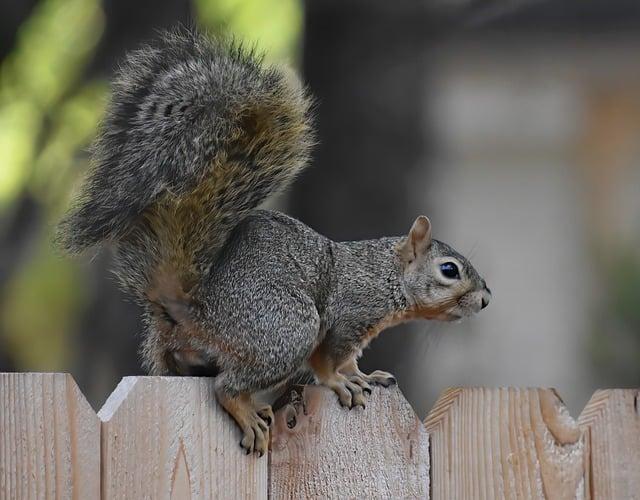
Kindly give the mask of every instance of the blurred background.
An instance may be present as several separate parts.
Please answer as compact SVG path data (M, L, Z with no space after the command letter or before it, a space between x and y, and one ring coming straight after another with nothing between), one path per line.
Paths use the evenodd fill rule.
M87 167L89 146L104 109L109 79L122 54L175 23L196 24L215 33L230 33L265 51L267 61L295 66L318 99L317 123L320 141L311 167L276 206L336 240L403 234L419 213L430 215L435 235L471 257L493 291L492 305L478 316L460 324L426 323L398 327L382 335L364 355L364 367L392 371L419 415L424 416L444 387L459 385L555 386L576 417L595 388L640 386L640 4L634 0L394 0L136 0L2 0L0 10L0 371L70 371L94 407L98 409L122 376L142 373L137 357L140 329L138 310L117 289L109 273L109 251L75 261L57 255L50 242L52 227L69 203L70 195Z

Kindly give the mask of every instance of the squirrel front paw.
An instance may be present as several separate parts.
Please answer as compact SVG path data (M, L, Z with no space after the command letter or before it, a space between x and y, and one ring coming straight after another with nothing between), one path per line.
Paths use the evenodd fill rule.
M274 415L270 405L258 406L249 393L241 393L236 396L230 396L225 392L220 384L216 389L216 397L225 410L235 419L243 434L240 445L248 454L255 452L262 456L267 452L269 441L269 427L274 421Z
M337 373L334 376L327 380L321 383L333 390L338 396L341 405L348 408L352 408L358 405L365 409L366 398L364 394L363 389L360 385L351 381L341 374Z
M366 374L361 372L347 375L349 380L357 384L366 392L370 394L372 390L371 385L379 385L384 387L388 387L397 384L395 377L391 374L380 370L376 370L370 374Z
M369 395L371 394L372 390L371 386L366 379L366 376L363 376L355 374L353 375L349 375L348 378L350 382L354 383L359 386L362 390L364 394Z

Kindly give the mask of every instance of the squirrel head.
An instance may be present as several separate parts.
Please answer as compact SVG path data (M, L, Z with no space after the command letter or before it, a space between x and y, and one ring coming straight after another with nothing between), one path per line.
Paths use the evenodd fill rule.
M419 317L449 321L460 319L478 312L487 306L491 298L491 293L484 280L467 259L448 245L431 237L431 223L427 217L419 216L413 224L407 236L401 239L395 248L401 264L401 280L409 308Z

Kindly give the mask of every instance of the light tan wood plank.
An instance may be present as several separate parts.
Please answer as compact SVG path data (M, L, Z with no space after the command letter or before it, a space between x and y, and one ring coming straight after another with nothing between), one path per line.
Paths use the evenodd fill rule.
M341 498L428 498L429 484L429 467L428 436L423 426L401 393L397 388L375 388L369 399L366 409L358 408L349 410L340 406L334 393L322 387L306 387L304 391L306 415L299 413L293 428L288 428L285 411L277 411L270 457L270 498Z
M587 431L590 459L590 466L588 470L589 481L589 491L593 499L640 499L640 389L611 389L596 391L583 411L578 422Z
M100 421L69 374L1 373L0 378L0 499L49 499L58 498L89 499L100 498Z
M213 392L213 379L172 377L128 377L123 379L99 413L102 424L103 499L128 498L180 499L239 498L267 498L267 457L246 456L240 448L240 431L232 420L216 402Z
M503 389L466 388L446 390L440 397L424 423L430 435L432 466L432 496L433 500L452 499L571 499L584 497L584 472L585 439L577 424L555 392L549 389Z

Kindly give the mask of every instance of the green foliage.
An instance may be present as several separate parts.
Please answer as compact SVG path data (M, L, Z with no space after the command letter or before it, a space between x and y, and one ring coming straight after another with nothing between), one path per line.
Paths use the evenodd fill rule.
M50 120L47 140L34 162L35 174L32 180L32 186L38 197L51 207L53 218L57 219L61 211L68 206L69 196L77 182L82 178L82 172L86 171L88 160L87 148L94 136L103 111L108 87L106 82L95 82L84 85L60 105Z
M640 341L640 308L638 302L640 298L640 260L638 252L634 249L626 249L619 254L615 260L615 265L610 266L610 271L612 279L612 296L611 298L612 306L616 316L620 318L630 329L636 332Z
M640 258L636 249L625 247L616 249L609 246L607 250L607 258L601 260L601 265L604 270L602 274L608 278L606 289L607 295L595 319L590 348L595 365L611 385L619 385L625 381L640 379L640 310L638 303L640 296Z
M46 126L49 120L56 117L60 104L72 92L82 73L86 62L93 52L102 31L103 18L98 0L43 0L36 7L33 13L19 30L17 45L11 54L2 62L0 86L0 146L3 152L3 174L0 178L0 207L7 204L33 178L35 162L41 143L47 148Z
M2 174L0 178L0 214L9 212L17 197L28 190L36 199L44 218L41 222L37 243L3 290L0 306L0 330L19 369L44 370L65 369L73 355L70 338L87 299L87 284L79 278L83 275L76 261L57 257L50 244L50 228L68 205L70 195L86 170L88 161L87 150L103 112L109 87L106 81L85 81L85 70L103 33L104 17L100 0L40 0L27 20L20 26L15 47L0 64L0 150L3 154ZM222 32L256 46L272 61L295 60L295 48L300 35L302 12L299 0L194 0L198 21L203 26L215 32Z
M86 155L81 154L91 140L102 112L106 86L102 83L82 82L85 65L92 55L102 33L103 17L99 0L41 0L25 23L20 27L15 48L0 65L0 148L3 152L3 172L0 178L0 210L8 209L21 193L28 190L37 197L44 219L40 224L37 247L30 250L25 265L17 269L2 294L4 300L0 305L0 328L19 369L50 370L66 368L71 357L69 336L82 308L81 289L74 262L56 257L51 247L49 226L60 210L78 172L86 167Z
M259 50L264 52L269 61L287 61L291 63L296 59L295 49L298 45L302 23L302 6L300 0L194 0L199 20L202 25L216 32L221 32L232 35L249 44L255 44Z
M0 177L0 208L5 207L16 196L28 179L31 166L35 153L35 138L31 133L39 129L41 113L34 104L26 100L18 100L12 101L5 99L0 105L0 149L3 153L3 173Z
M5 299L0 306L0 326L6 334L5 338L20 369L40 371L63 370L68 366L73 354L69 335L73 330L83 304L78 271L72 262L66 259L61 259L52 254L48 238L43 234L31 259L5 290Z

